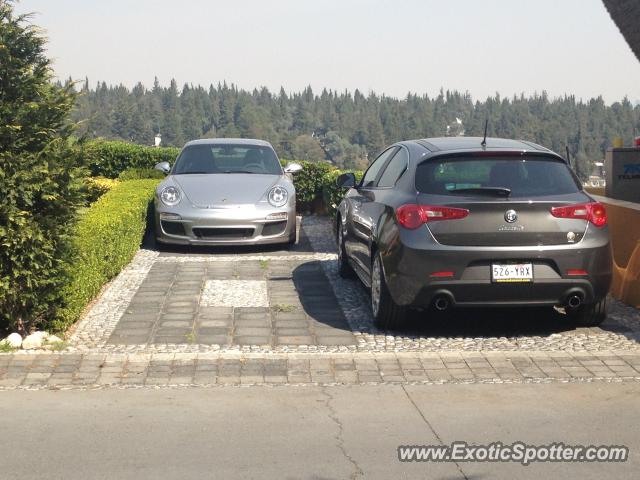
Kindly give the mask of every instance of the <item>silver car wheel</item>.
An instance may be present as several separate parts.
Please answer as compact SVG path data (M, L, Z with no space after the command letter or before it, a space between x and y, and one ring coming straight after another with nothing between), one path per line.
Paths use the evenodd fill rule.
M371 277L371 304L374 317L378 315L380 303L382 275L379 257L374 260Z

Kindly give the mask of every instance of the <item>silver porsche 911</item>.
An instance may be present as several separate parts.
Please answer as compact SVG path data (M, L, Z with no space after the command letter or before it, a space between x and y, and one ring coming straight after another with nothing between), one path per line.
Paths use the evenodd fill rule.
M246 139L209 139L187 142L173 166L166 162L158 163L155 168L168 174L156 189L155 212L156 239L159 243L189 245L252 244L296 243L296 200L294 186L290 175L302 169L299 164L291 163L283 169L272 146L267 141Z

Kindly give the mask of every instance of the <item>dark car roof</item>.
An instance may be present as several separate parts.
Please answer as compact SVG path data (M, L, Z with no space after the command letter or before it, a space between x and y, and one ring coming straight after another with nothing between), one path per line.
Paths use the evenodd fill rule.
M212 139L202 139L190 141L185 144L185 146L198 145L243 145L266 146L272 146L269 142L262 140L257 139L235 138L214 138Z
M502 149L524 151L538 151L548 153L552 153L549 149L528 141L489 137L486 138L486 147L482 146L483 137L435 137L415 140L411 141L419 144L424 147L433 152L455 151L466 150L498 150Z

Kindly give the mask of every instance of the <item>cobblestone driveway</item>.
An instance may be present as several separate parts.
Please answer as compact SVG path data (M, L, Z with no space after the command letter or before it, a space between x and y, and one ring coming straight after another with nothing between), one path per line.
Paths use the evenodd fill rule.
M39 388L112 385L315 384L387 382L441 383L446 382L536 382L559 381L640 381L640 312L613 301L607 321L599 328L573 328L561 314L547 310L464 310L451 317L425 317L416 313L402 332L379 332L372 324L367 292L358 281L341 279L337 274L337 258L329 219L309 216L303 223L299 243L289 251L275 248L140 250L131 264L108 286L73 332L66 351L53 353L20 353L0 356L0 388Z
M302 259L288 260L286 255L277 259L179 263L160 261L153 266L108 340L108 344L167 344L194 343L227 347L233 345L253 345L263 347L294 345L355 345L355 338L352 333L319 262Z
M453 316L414 315L403 332L380 332L373 326L368 303L368 294L359 282L341 279L337 274L335 245L329 220L321 217L306 217L301 230L299 243L290 250L255 248L141 250L131 265L112 283L79 326L71 339L71 348L83 351L130 352L183 352L204 353L216 351L266 352L497 351L640 351L640 316L637 310L613 301L608 320L599 328L575 328L560 314L551 310L463 310Z

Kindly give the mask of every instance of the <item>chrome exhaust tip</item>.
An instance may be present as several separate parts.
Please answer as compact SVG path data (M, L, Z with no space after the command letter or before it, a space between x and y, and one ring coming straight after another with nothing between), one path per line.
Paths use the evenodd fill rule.
M439 311L444 311L448 309L450 305L450 303L449 299L445 296L441 296L437 298L436 298L434 302L434 304L435 308Z
M567 306L573 309L574 309L578 308L581 304L582 302L582 298L578 295L573 294L569 297L567 302Z

